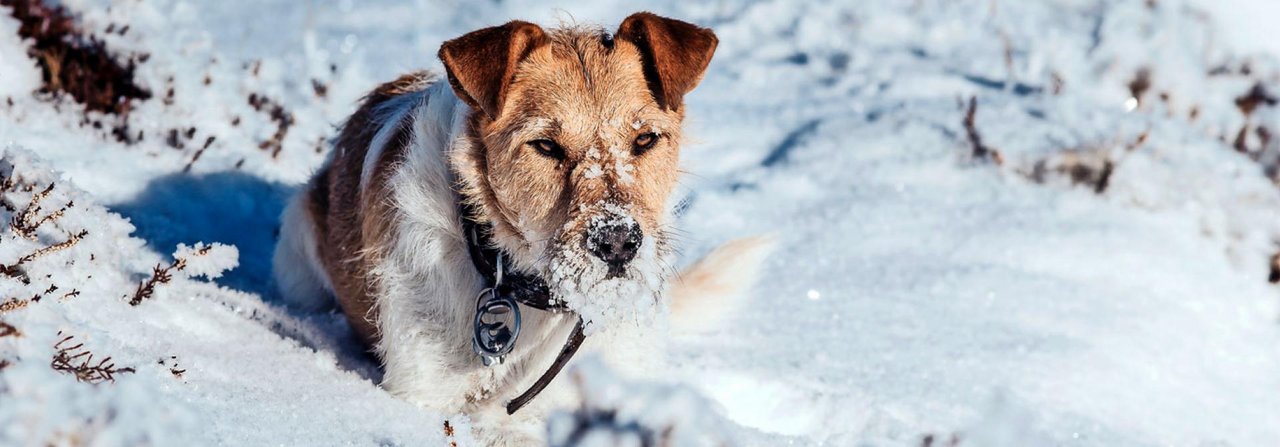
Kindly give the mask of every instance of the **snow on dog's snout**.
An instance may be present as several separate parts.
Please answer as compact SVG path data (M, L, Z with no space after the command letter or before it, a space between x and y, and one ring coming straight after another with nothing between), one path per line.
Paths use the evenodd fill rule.
M658 317L667 311L660 297L672 272L666 266L671 265L669 245L661 232L641 231L640 226L626 206L606 202L594 207L580 206L578 217L570 221L550 250L549 270L546 275L555 298L564 302L587 323L587 334L621 324L652 325ZM634 255L624 255L630 260L620 263L611 258L612 250L620 250L619 244L634 244L624 250L634 250Z

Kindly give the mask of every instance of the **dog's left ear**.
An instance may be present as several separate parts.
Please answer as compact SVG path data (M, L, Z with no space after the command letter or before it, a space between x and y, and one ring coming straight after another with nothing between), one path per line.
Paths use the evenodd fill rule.
M712 31L686 22L659 16L645 11L626 17L616 33L616 38L630 42L640 50L643 60L646 80L658 103L665 109L676 110L681 106L683 97L698 84L710 61L718 44L718 39Z
M537 25L521 21L512 21L504 25L477 30L442 44L438 54L446 69L448 79L457 96L473 108L478 109L492 119L496 119L501 111L507 88L511 82L517 65L536 49L546 44L547 40L543 29Z

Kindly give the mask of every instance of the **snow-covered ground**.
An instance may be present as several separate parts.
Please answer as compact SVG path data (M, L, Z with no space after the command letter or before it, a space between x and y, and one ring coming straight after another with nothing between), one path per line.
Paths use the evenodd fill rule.
M585 408L616 405L643 423L684 422L737 445L1163 445L1280 445L1280 292L1268 280L1270 259L1280 248L1280 191L1272 179L1280 150L1280 110L1266 99L1280 94L1280 51L1270 29L1280 17L1271 0L1189 1L811 0L686 2L662 0L643 7L713 27L722 42L710 70L690 101L681 222L685 262L732 237L771 232L781 241L754 296L722 332L681 336L675 341L673 384L616 384L597 366L580 371L593 395ZM16 183L0 185L1 221L35 223L73 201L62 216L39 225L7 225L0 237L0 297L0 408L0 444L472 445L465 416L425 413L377 389L377 368L360 353L340 316L295 314L272 303L269 261L282 200L323 160L323 140L369 87L408 69L439 66L433 54L442 40L511 19L615 25L638 6L609 1L574 7L551 2L63 0L84 25L121 53L150 54L137 73L154 98L135 105L129 125L143 140L127 146L82 121L78 105L35 97L41 74L0 6L0 173ZM131 306L154 267L174 264L173 252L200 242L226 245L180 253L189 265ZM116 366L113 382L52 367L83 364L82 351ZM277 153L269 143L280 123L251 103L264 96L293 117ZM1236 103L1257 84L1265 94L1247 118ZM551 423L553 436L582 416L565 413ZM30 253L74 239L70 248L22 261ZM989 154L975 158L971 130ZM964 123L974 97L972 128Z

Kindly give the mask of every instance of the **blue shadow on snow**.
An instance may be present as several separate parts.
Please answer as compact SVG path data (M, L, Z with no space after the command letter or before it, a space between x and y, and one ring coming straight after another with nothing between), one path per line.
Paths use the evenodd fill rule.
M131 220L136 229L134 236L145 240L149 247L161 253L172 254L178 243L215 242L234 245L239 249L239 266L215 280L218 284L246 292L257 293L265 297L275 297L271 282L271 260L278 231L279 216L293 188L239 172L227 171L201 175L173 174L155 179L132 201L108 207Z

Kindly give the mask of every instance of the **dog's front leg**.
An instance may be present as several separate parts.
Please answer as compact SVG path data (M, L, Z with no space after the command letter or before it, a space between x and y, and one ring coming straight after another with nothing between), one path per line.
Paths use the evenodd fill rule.
M464 412L482 388L474 369L456 359L457 352L462 349L470 350L469 345L461 345L446 331L429 321L414 327L385 327L381 347L385 370L382 385L387 391L421 407L438 412L445 416Z
M384 362L383 387L392 393L424 408L439 412L446 416L466 411L469 404L483 398L487 372L479 363L471 348L470 329L474 304L468 305L466 297L478 292L473 272L470 277L439 266L428 267L396 262L396 257L389 257L377 271L379 343L378 349Z

